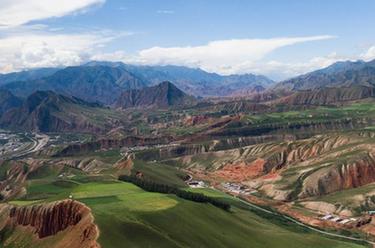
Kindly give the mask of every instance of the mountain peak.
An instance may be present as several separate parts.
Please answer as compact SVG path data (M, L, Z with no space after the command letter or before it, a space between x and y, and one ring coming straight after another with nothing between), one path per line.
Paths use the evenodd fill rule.
M194 103L196 99L192 97L183 92L172 83L168 81L163 82L154 86L136 90L132 90L124 91L114 106L121 108L142 107L148 107L167 108L173 106L179 106Z

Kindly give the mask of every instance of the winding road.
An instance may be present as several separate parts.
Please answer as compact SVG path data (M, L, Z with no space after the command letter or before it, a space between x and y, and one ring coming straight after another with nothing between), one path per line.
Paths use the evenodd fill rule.
M31 140L32 144L24 150L21 150L14 153L9 156L4 156L5 158L10 159L15 159L20 158L27 155L40 150L47 144L49 140L49 136L44 134L37 134L33 137L29 136L27 137Z
M360 238L356 238L339 234L329 232L313 227L288 216L275 211L272 211L261 207L257 205L253 204L238 197L230 194L226 192L220 190L216 188L212 188L215 190L226 194L237 199L239 201L251 207L269 214L277 216L280 216L298 225L306 228L312 231L320 233L328 236L341 238L344 239L352 241L364 242L373 245L375 248L375 242Z

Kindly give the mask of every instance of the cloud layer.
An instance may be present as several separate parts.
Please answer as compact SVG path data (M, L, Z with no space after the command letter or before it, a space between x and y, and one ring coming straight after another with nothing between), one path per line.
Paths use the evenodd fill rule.
M294 37L263 39L237 39L213 41L201 46L173 47L166 48L164 47L154 47L139 51L138 54L131 56L126 56L123 52L119 51L111 54L94 55L94 59L113 60L121 60L128 63L160 65L166 65L170 64L194 67L198 67L211 72L217 72L223 74L228 74L249 72L253 72L259 70L259 61L275 50L284 47L300 43L324 40L335 38L334 36L323 35L325 36Z
M44 0L0 0L0 26L5 27L12 27L21 25L27 23L31 21L44 19L54 17L61 17L75 12L84 10L86 8L97 4L101 4L105 2L105 0L62 0L58 1Z
M114 39L118 38L120 36L128 35L127 33L113 34L110 32L106 32L102 32L75 34L54 34L44 33L34 34L34 33L14 35L0 39L0 72L4 73L32 68L45 67L54 67L74 65L78 65L91 59L92 55L98 50Z
M300 43L314 41L331 39L336 37L327 36L296 37L287 38L255 39L229 40L213 41L201 46L175 47L164 48L162 47L155 47L142 50L134 55L127 54L123 51L117 51L112 53L97 54L90 58L97 60L122 61L126 63L149 65L180 65L197 68L198 67L211 72L215 72L221 74L236 74L250 73L263 74L271 77L276 80L280 80L295 76L326 67L338 61L353 60L363 60L367 61L375 59L375 46L371 47L363 53L357 55L347 56L341 55L333 52L324 56L320 56L314 57L306 61L294 62L266 60L266 56L275 50L283 47Z
M90 6L101 4L106 0L65 0L61 1L39 0L0 0L0 73L3 73L38 67L52 67L79 64L89 59L94 50L102 46L110 41L117 36L103 30L97 30L91 33L87 31L80 33L63 33L63 30L58 28L50 28L46 25L37 23L32 25L28 24L29 22L54 17L61 17L69 14L85 12Z

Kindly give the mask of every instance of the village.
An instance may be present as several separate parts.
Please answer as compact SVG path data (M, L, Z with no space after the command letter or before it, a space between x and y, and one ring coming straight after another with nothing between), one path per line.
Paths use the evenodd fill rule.
M257 190L253 189L241 184L237 183L226 182L221 184L223 188L227 191L231 193L237 194L248 195L252 194L257 193Z
M21 139L19 135L7 132L0 132L0 148L1 146L0 152L0 156L4 156L13 152L17 152L17 151L22 149L26 145L25 143L21 141Z
M357 217L348 217L335 215L331 213L322 213L316 216L317 219L324 222L329 222L335 225L340 225L345 228L360 227L367 224L371 222L372 217L375 213L375 211L369 211L366 215ZM232 195L240 196L240 195L244 196L248 196L257 193L258 191L240 183L230 182L222 182L220 185L223 190L228 193ZM205 188L210 187L208 183L200 180L193 180L192 176L188 175L190 177L184 182L191 188Z
M222 185L221 186L226 192L237 195L248 195L253 194L258 192L257 190L250 188L247 186L238 183L230 182L224 182L220 184ZM203 181L197 180L192 180L192 178L189 174L190 179L186 180L187 185L191 188L204 188L209 187L209 185Z

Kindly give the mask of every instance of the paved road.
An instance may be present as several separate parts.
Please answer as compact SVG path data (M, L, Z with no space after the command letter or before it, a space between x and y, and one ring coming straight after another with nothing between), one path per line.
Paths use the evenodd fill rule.
M6 158L9 159L14 159L22 157L29 154L40 150L47 144L49 140L49 136L48 135L40 134L36 134L35 137L27 137L32 141L32 145L28 148L25 150L20 150L20 151L15 153L8 157Z
M251 207L264 212L268 213L268 214L280 216L288 220L293 222L298 225L302 226L312 231L327 235L327 236L336 237L352 241L356 241L365 242L374 246L375 246L375 242L359 238L356 238L348 236L338 234L329 232L310 226L299 221L288 216L275 211L271 211L260 206L253 204L238 197L232 195L228 193L215 188L214 189L216 190L226 194L235 198L241 202Z

